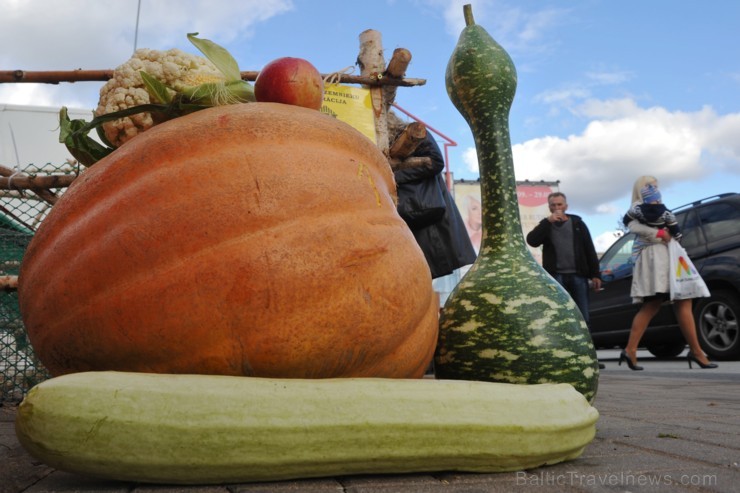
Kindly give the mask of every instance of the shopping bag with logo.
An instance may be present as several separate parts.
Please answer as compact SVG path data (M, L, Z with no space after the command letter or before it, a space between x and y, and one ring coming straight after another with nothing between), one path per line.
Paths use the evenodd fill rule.
M673 240L668 243L670 262L670 294L671 300L676 300L710 296L709 291L704 281L683 247L677 241Z

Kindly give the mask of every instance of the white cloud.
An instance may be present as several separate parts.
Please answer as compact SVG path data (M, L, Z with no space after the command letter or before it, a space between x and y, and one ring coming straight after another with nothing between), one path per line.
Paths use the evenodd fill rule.
M634 75L630 72L624 71L600 71L596 72L588 72L585 74L588 79L593 82L600 85L611 85L624 83L632 79Z
M593 238L592 237L593 241L596 251L600 254L606 251L622 234L620 231L614 230L616 231L608 231L601 234Z
M615 216L616 215L623 211L615 206L616 205L609 203L601 204L596 207L596 212L599 214Z
M137 17L138 0L121 0L113 2L101 2L97 0L76 0L72 2L57 0L0 0L0 4L3 14L0 24L3 38L14 39L14 58L48 60L50 51L62 56L63 60L75 60L83 56L88 59L112 46L119 47L130 53L133 47ZM191 29L200 30L211 39L226 43L234 39L251 35L252 28L265 20L288 11L294 8L292 0L242 0L238 2L223 0L157 0L153 1L142 1L139 17L139 47L143 46L140 41L161 40L165 46L174 43L187 44L184 33ZM76 43L79 51L74 50L70 43ZM42 45L44 50L35 50Z
M567 17L567 9L546 8L538 10L524 10L513 2L507 2L499 0L427 0L429 4L443 8L447 32L452 36L456 38L465 27L465 22L463 16L463 5L467 4L471 5L476 24L486 26L486 30L500 44L507 47L507 52L514 53L526 51L530 53L548 51L552 50L552 40L544 42L544 33L550 31L559 24Z
M463 152L462 158L468 172L478 173L478 163L477 152L475 148L466 148Z
M454 38L458 37L465 26L465 21L463 15L463 6L470 3L476 23L480 24L479 20L482 13L491 3L491 0L428 0L429 5L435 5L442 9L447 32Z
M597 101L591 100L578 107L581 114L592 118L580 134L565 138L548 136L530 140L513 146L516 177L520 180L560 181L560 189L567 193L571 203L578 204L579 210L602 214L615 214L624 208L624 204L613 203L628 194L635 178L646 173L659 176L663 187L687 180L697 180L719 170L740 174L740 114L718 115L709 106L695 112L672 112L662 108L641 108L630 100ZM469 148L462 154L467 167L471 172L477 172L477 160L474 148Z
M5 70L43 71L84 69L89 70L114 68L127 60L133 52L136 33L137 0L120 0L112 2L102 2L98 0L75 0L71 2L59 0L0 0L0 44L6 48L0 52L0 66ZM137 46L159 49L180 48L193 53L198 53L185 37L188 32L200 32L202 36L221 44L226 44L238 38L250 38L257 23L290 10L294 7L292 0L244 0L237 2L222 0L157 0L141 2L141 8ZM47 85L32 89L25 87L6 88L0 85L0 103L41 105L45 104L92 107L97 101L97 91L82 83L55 86ZM25 82L7 86L26 86ZM29 94L33 94L36 99L28 101Z
M740 139L738 139L740 124L740 113L733 114L717 117L712 110L708 108L704 108L702 112L708 124L712 120L714 124L701 126L703 133L703 137L707 143L707 150L720 166L730 169L736 169L740 160Z
M540 42L544 33L560 22L560 18L567 13L565 10L548 8L543 10L537 11L530 14L522 16L521 23L522 25L518 35L521 44L529 45Z
M571 106L575 101L582 100L590 96L590 91L581 87L570 87L561 89L549 90L538 94L534 97L534 101L552 105L565 106Z
M645 111L639 107L633 99L626 98L620 99L610 99L606 100L590 99L586 100L577 106L573 107L573 111L580 116L595 119L614 119L624 117L629 117Z

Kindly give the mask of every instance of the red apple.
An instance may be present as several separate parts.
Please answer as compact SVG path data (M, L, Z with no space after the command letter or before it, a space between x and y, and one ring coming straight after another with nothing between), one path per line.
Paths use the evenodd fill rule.
M301 58L283 57L274 60L265 65L256 78L254 86L255 99L259 102L274 102L295 105L319 110L323 102L323 95L324 89L322 77L316 68L309 62Z

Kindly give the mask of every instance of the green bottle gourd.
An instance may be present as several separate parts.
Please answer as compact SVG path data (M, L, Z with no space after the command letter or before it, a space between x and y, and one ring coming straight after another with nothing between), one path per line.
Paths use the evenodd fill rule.
M466 23L446 69L446 87L450 99L472 129L479 161L482 204L483 234L479 257L450 295L442 310L438 343L435 356L436 378L475 380L528 384L551 382L571 384L591 402L595 398L598 382L598 360L585 320L569 294L536 262L525 244L521 229L508 121L517 83L516 69L509 55L483 28L475 24L470 5L464 5L464 14Z

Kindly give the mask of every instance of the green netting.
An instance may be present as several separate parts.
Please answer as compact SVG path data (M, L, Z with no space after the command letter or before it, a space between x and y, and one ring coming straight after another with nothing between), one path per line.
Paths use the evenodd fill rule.
M0 297L0 368L2 395L2 402L19 402L30 388L48 377L46 370L36 359L23 326L18 306L17 296L15 292L1 292Z
M48 373L35 356L23 324L18 303L17 291L13 290L0 291L0 390L0 404L8 402L19 402L31 387L49 377ZM17 276L24 253L38 226L51 208L49 204L31 191L0 190L0 276ZM76 171L69 164L59 166L47 165L43 167L28 166L23 173L36 175L65 173L70 175ZM64 190L51 190L60 196Z

